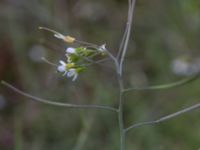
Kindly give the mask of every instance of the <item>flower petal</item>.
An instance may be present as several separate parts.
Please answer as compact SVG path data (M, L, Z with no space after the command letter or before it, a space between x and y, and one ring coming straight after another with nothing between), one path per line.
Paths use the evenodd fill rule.
M55 36L53 37L57 37L56 38L64 40L65 38L65 36L59 33L57 33L53 35Z
M62 65L61 65L57 67L57 70L60 72L65 72L66 71L66 67Z
M70 47L66 49L66 52L70 54L75 54L76 53L76 49L72 47Z
M66 63L64 61L60 60L59 63L64 66L66 66Z

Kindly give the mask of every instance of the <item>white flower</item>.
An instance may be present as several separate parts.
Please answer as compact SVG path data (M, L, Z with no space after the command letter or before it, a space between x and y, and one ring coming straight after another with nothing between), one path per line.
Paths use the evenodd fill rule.
M68 78L73 77L72 81L75 81L77 79L78 75L77 71L75 70L77 69L72 68L70 69L69 69L67 73L67 77L70 77Z
M100 46L98 50L102 52L103 52L107 51L106 46L106 44L104 44Z
M64 76L67 72L66 65L67 65L64 61L60 60L59 62L60 64L57 68L58 71L62 73L64 73Z
M62 73L63 73L64 77L65 75L69 78L73 77L72 80L73 81L75 81L77 79L78 75L78 73L76 69L74 68L67 69L67 65L71 64L70 63L66 64L64 61L60 60L59 62L60 64L57 68L58 71Z
M59 39L65 40L65 36L59 33L55 33L54 36L55 37Z
M70 47L66 49L66 53L73 54L77 53L76 52L76 49L72 47Z

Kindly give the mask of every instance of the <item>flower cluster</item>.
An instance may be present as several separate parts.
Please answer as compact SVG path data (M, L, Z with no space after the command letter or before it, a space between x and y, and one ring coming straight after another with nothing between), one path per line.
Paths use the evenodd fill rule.
M66 36L60 33L45 27L41 27L38 29L42 29L47 30L54 33L54 37L55 37L67 43L71 43L70 44L77 42L76 43L82 46L76 47L68 47L65 52L66 60L59 60L59 65L57 65L57 71L63 74L63 76L65 76L69 78L72 78L72 81L75 81L80 73L84 70L85 70L87 66L94 62L93 59L98 56L100 55L102 56L107 54L107 52L106 45L104 44L100 46L86 42L81 41L77 40L73 37L69 36Z

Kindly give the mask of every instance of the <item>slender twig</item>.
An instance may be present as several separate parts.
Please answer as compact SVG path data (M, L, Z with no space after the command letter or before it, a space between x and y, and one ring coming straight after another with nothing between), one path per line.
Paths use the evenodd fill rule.
M123 38L122 39L118 53L116 58L114 59L113 59L115 64L117 76L118 81L119 85L119 90L120 96L119 100L118 113L119 129L120 135L120 150L125 150L125 136L126 136L124 124L124 115L123 110L124 104L123 106L124 101L123 94L124 88L123 75L122 71L123 67L123 63L128 46L128 44L130 37L132 22L133 13L135 2L135 0L129 0L128 17L126 26Z
M117 58L119 60L121 54L123 49L124 43L126 38L128 25L126 25L126 27L121 41L119 51L118 49Z
M1 81L2 84L7 87L18 93L35 101L40 102L42 103L51 105L56 106L71 108L89 109L102 109L111 111L118 112L118 110L116 108L108 106L98 105L80 105L65 103L51 101L41 98L34 96L22 91L8 83L4 81Z
M105 59L101 59L93 62L97 64L105 62L110 60L110 58L103 58Z
M122 40L121 40L119 49L117 55L117 56L118 61L122 52L123 48L126 38L129 24L127 22L126 25L123 35ZM129 15L131 12L130 13L131 7L131 0L127 1L129 2L128 7L128 15L127 16L129 16Z
M98 49L100 47L98 45L91 43L83 41L77 40L74 41L77 42L79 44L91 47L91 48Z
M119 130L120 128L120 150L125 150L125 139L124 124L124 119L123 112L123 108L124 104L123 106L124 101L123 96L123 89L124 87L122 78L121 74L118 74L118 79L120 91L119 103L118 112Z
M195 74L197 75L194 75L190 77L188 77L186 78L172 83L160 85L156 85L147 87L137 87L124 89L123 93L124 92L129 92L135 90L159 90L168 89L184 85L191 82L195 80L199 77L199 74Z
M200 103L198 103L189 107L176 112L160 118L156 120L152 121L143 122L134 124L129 127L125 129L125 132L129 132L128 131L137 127L141 127L147 125L152 125L160 123L168 120L183 114L199 108L200 108Z
M43 30L45 30L53 33L59 35L60 35L62 34L58 32L49 28L45 27L38 27L38 29Z
M59 66L56 64L51 62L47 59L45 57L41 57L41 61L42 60L46 63L53 66Z
M99 46L95 44L83 41L79 40L78 40L74 38L74 42L75 42L82 45L86 45L94 48L97 49L99 48ZM65 36L62 34L56 31L46 27L39 27L39 29L45 30L50 32L54 33L54 34L64 38Z
M91 63L101 65L103 65L100 63L108 61L110 58L106 58L98 60L96 60L96 61L86 57L82 57L83 59Z
M129 0L129 5L131 5L129 12L128 10L128 15L127 28L127 32L123 48L122 53L120 60L120 66L119 64L120 68L120 72L122 72L124 59L126 54L130 38L132 25L133 15L134 10L135 6L135 4L136 0Z
M101 66L110 70L114 70L114 68L106 64L102 64L105 62L110 60L110 56L109 58L106 58L98 60L95 61L90 59L91 60L86 60L91 63L86 66L92 66L94 64Z
M112 59L115 64L116 64L117 60L117 59L109 50L105 49L105 51L111 59L111 61Z

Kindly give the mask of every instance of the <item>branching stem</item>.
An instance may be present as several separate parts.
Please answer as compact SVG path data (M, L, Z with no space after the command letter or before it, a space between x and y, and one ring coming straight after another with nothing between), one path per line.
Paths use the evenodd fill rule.
M121 42L120 47L118 51L117 57L112 60L114 60L116 69L117 77L119 85L119 89L120 95L119 99L118 114L119 127L120 133L120 150L125 150L125 138L126 134L125 132L123 110L124 104L123 106L124 101L123 96L124 91L123 74L122 72L123 68L123 63L126 53L127 50L130 37L132 24L133 13L135 4L135 0L129 0L128 17L126 26L123 37Z
M135 128L140 127L147 125L152 125L160 123L168 120L174 118L183 114L199 108L200 108L200 103L198 103L196 104L191 106L176 112L160 118L156 120L152 121L143 122L134 124L129 127L125 129L125 132L131 131L130 130Z
M157 85L146 87L137 87L124 89L123 92L129 92L135 90L159 90L168 89L184 85L193 81L199 77L199 72L198 74L191 76L175 82L161 85Z
M41 98L34 96L22 91L8 83L4 81L1 81L1 83L5 86L18 93L35 101L40 102L46 104L52 105L53 106L57 106L71 108L89 109L102 109L111 111L115 112L119 112L118 111L116 108L108 106L98 105L80 105L65 103L51 101Z

